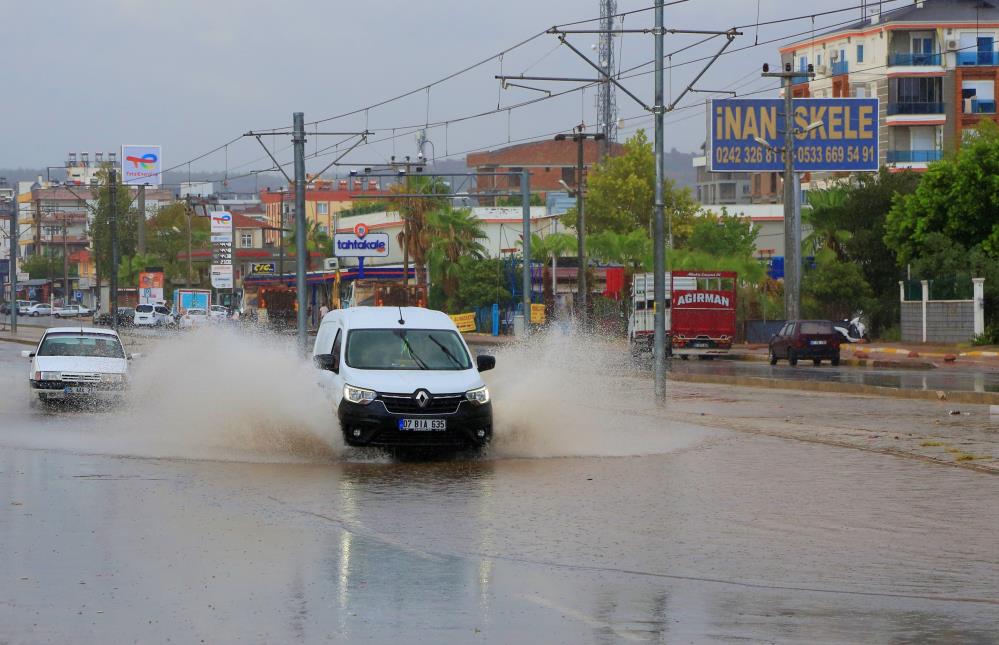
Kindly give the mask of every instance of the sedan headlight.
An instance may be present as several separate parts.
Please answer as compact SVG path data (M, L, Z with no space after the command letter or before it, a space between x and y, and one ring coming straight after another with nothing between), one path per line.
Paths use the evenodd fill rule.
M344 391L343 395L346 400L352 403L364 405L367 405L376 399L376 393L371 390L360 388L347 384L344 387Z
M488 388L484 386L465 392L466 399L477 405L481 405L489 402L490 398Z
M49 371L36 371L34 374L34 380L39 381L52 380L56 381L62 379L62 375L61 372Z
M101 378L102 382L107 383L116 383L114 384L122 383L124 379L123 375L119 373L105 373L101 374Z

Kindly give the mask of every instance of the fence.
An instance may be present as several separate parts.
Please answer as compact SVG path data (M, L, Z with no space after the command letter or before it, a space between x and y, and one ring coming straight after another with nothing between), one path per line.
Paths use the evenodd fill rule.
M967 280L948 279L899 282L901 306L901 337L902 341L929 342L965 342L984 332L984 278L972 278L969 285Z

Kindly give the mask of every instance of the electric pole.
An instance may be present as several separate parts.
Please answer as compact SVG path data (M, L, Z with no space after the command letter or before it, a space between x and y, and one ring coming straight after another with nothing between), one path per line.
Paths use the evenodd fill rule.
M530 208L530 173L526 168L521 171L520 177L523 221L523 242L522 247L524 260L523 265L522 279L524 319L524 327L525 337L530 336L532 291L531 266L531 237Z
M653 349L654 357L654 383L656 400L661 403L665 402L666 392L666 379L665 360L667 356L667 335L665 318L666 308L666 270L665 227L663 184L665 178L664 159L664 116L666 109L664 98L663 60L664 56L664 7L663 0L655 0L655 19L654 54L655 58L654 103L653 107L654 123L655 186L654 197L654 302L655 300Z
M11 219L9 265L9 278L11 286L10 313L9 311L10 322L10 326L12 334L17 334L17 261L19 242L19 207L16 181L14 191L11 201Z
M304 113L296 111L293 115L293 132L292 137L294 156L296 228L296 263L297 275L296 284L298 309L297 314L297 328L298 340L301 348L306 349L307 341L307 313L306 282L307 228L305 208L305 193L306 185L304 147L306 141L304 127Z
M137 204L138 210L137 233L137 246L136 250L137 254L145 254L146 250L146 184L138 185Z
M117 310L118 306L118 268L119 262L118 253L117 206L117 171L112 167L108 172L109 182L110 212L109 222L110 226L111 259L110 276L110 303L109 310L111 317L111 324L113 329L117 330L118 326Z
M572 135L559 134L554 137L557 142L569 139L577 143L577 160L575 190L577 203L576 208L577 252L578 260L576 306L581 327L585 328L587 324L588 313L587 309L588 291L586 271L587 265L585 242L585 221L583 187L585 140L589 138L599 142L604 139L604 133L584 133L584 124L579 124Z
M795 186L794 157L794 140L796 132L793 127L793 97L792 86L796 76L807 79L814 77L813 65L809 65L806 71L792 71L792 63L784 63L782 71L770 72L768 65L764 65L762 76L767 77L781 78L784 91L784 141L783 150L784 162L783 185L785 247L784 268L784 300L786 321L800 319L801 249L801 234L800 213Z

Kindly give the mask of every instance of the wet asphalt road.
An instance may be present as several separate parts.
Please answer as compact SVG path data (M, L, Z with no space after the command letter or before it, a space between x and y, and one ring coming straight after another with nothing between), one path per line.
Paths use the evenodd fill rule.
M659 432L685 436L674 448L646 456L554 458L455 457L434 461L400 461L360 451L319 456L279 445L260 463L147 457L132 444L125 455L100 445L111 412L31 411L18 387L25 371L13 345L0 343L0 611L0 642L433 642L613 643L626 642L994 642L999 629L998 478L990 475L854 450L661 422ZM605 429L626 441L634 420L621 413Z

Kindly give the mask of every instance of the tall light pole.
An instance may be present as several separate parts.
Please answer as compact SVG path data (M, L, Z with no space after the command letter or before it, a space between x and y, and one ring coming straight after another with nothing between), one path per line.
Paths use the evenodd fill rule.
M587 311L588 291L586 273L585 222L583 187L584 159L585 140L589 138L599 142L605 138L603 133L584 133L584 126L581 124L574 129L573 135L559 134L555 136L555 141L563 141L569 139L577 143L576 187L575 191L577 204L576 209L577 251L578 259L576 304L577 312L581 326L585 327L587 323Z
M762 77L782 78L784 93L784 143L783 147L784 167L783 187L785 240L784 283L785 320L799 319L801 314L800 299L801 269L801 236L800 209L797 205L794 171L794 142L795 136L820 126L814 122L804 129L793 129L793 97L792 86L795 77L811 78L815 76L813 67L810 63L805 71L792 71L792 63L784 63L782 71L770 72L769 65L764 63ZM769 144L763 140L769 149Z

